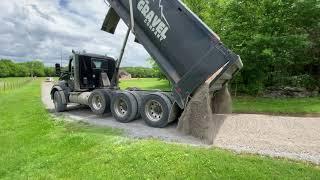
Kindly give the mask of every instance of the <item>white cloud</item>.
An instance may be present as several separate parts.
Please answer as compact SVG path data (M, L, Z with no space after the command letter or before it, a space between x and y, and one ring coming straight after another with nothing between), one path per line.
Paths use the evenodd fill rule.
M63 54L64 63L66 63L72 49L77 50L85 50L90 53L107 54L114 57L118 56L127 27L122 21L116 31L115 35L109 34L100 30L103 21L108 8L103 0L32 0L3 0L0 4L0 58L6 58L13 59L17 61L26 61L36 59L41 59L48 65L52 65L57 62L60 62L60 54ZM149 56L142 46L133 42L134 37L131 34L124 58L123 66L149 66L145 61Z

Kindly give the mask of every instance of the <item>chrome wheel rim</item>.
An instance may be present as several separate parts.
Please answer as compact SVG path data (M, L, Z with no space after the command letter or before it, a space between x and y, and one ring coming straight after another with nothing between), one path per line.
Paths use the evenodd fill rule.
M163 110L162 105L158 102L154 100L149 100L151 101L148 101L145 107L146 117L147 115L148 119L154 122L160 121L159 120L162 118L163 114Z
M118 117L122 117L126 116L126 115L128 112L128 106L126 102L123 98L119 98L115 101L114 108L115 112Z
M92 100L92 104L94 109L99 110L102 108L102 98L98 95L94 95Z

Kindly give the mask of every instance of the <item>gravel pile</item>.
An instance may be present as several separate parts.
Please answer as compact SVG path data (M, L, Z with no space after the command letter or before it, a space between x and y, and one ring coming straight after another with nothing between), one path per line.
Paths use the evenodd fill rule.
M195 137L199 138L203 140L209 144L213 144L220 127L223 123L226 115L218 115L221 114L226 114L231 113L232 110L231 97L226 86L218 92L214 94L210 92L208 84L204 84L198 89L192 98L189 102L186 108L179 119L178 127L177 129L181 132L185 134L189 134Z

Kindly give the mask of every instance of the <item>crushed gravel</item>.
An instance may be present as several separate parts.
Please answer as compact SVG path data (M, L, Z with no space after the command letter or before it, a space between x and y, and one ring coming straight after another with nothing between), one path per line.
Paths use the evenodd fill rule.
M215 126L216 130L213 139L213 146L231 150L238 152L252 153L276 157L281 157L312 162L316 164L320 164L320 117L314 117L310 118L304 117L288 117L264 115L244 114L232 114L230 115L212 115L220 117L212 117L219 119L219 123ZM88 108L82 106L70 105L67 112L61 114L75 121L81 121L96 125L123 129L128 137L139 138L155 138L170 142L174 142L198 146L211 147L206 144L207 142L185 134L180 132L176 129L177 123L172 124L166 128L159 129L148 127L141 119L127 124L120 123L114 120L110 114L101 117L93 115ZM42 100L47 109L52 111L53 105L49 93L53 83L43 83L42 88Z
M225 119L225 115L217 115L220 114L231 114L232 104L231 97L228 91L227 85L223 89L218 92L213 94L209 89L209 84L205 84L198 88L196 92L188 103L179 120L177 129L181 132L185 134L189 134L195 137L199 138L203 140L209 144L213 144L216 136L219 131L219 128Z

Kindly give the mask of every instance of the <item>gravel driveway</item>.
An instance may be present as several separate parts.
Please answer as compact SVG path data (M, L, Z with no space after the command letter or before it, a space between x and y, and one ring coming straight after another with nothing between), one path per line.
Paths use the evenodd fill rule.
M284 157L293 159L310 161L320 165L320 117L313 118L293 117L288 117L264 115L242 114L233 114L231 115L226 115L218 125L218 130L216 134L213 146L240 152L254 153L276 157ZM61 114L71 119L77 121L81 121L96 125L123 129L129 137L140 138L155 138L170 142L174 142L199 146L210 147L197 138L179 133L176 129L177 123L172 124L168 127L161 129L148 127L141 119L127 124L123 124L118 122L109 114L102 117L93 115L89 109L82 106L72 105L68 107L68 111ZM42 83L42 100L48 110L53 110L53 105L49 93L53 83Z

